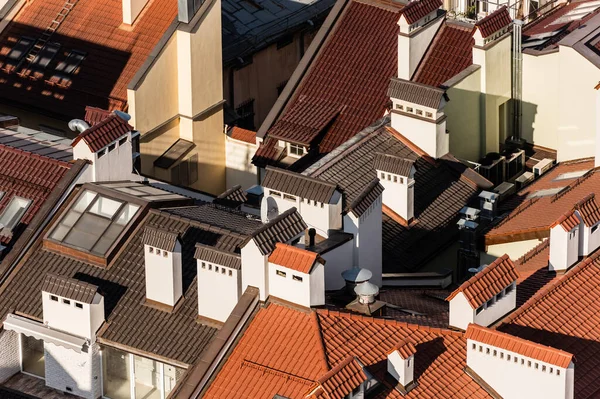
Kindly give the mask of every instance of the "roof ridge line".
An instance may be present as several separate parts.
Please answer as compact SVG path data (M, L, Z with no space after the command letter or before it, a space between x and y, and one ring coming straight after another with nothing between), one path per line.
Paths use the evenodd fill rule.
M593 168L580 177L575 181L569 185L563 190L553 196L551 200L551 204L558 200L578 186L594 174L596 168Z
M488 234L492 235L495 234L490 232L493 231L493 230L507 223L508 221L513 219L520 214L525 210L538 201L540 197L535 197L527 200L521 204L516 208L512 211L512 214L510 214L493 227Z
M316 328L318 336L320 353L322 354L322 359L325 370L330 370L330 367L326 352L324 340L320 323L317 312L313 311L312 314L312 318Z
M194 248L204 248L227 255L239 258L241 257L241 255L234 252L227 251L223 249L218 248L214 246L212 246L198 242L196 242Z
M277 369L267 366L261 364L247 359L243 359L241 365L243 367L247 367L254 368L261 371L273 374L281 378L290 379L305 385L311 385L315 383L315 381L302 377Z
M273 171L277 173L283 173L291 176L296 177L302 178L306 180L312 181L329 186L337 189L339 185L320 179L320 178L295 172L289 170L276 167L271 165L267 165L265 170L269 170Z

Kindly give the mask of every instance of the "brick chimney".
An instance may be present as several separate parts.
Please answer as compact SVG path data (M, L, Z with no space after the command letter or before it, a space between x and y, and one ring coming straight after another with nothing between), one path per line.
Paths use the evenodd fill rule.
M129 25L133 25L135 21L145 7L149 0L122 0L123 19L123 23Z
M171 311L182 296L183 292L182 279L182 249L181 242L177 233L146 226L143 235L142 239L144 247L145 271L146 293L146 303L163 310Z
M381 184L384 188L383 197L383 204L391 210L400 216L409 223L414 218L414 187L415 181L414 176L416 171L413 161L387 154L377 153L374 159L374 167Z

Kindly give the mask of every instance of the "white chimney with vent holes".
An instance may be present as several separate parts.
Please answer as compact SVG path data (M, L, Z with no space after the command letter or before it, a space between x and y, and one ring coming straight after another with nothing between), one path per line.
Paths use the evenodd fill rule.
M383 196L383 204L389 208L404 219L409 223L414 217L414 187L415 181L414 177L415 171L414 165L408 175L402 175L386 172L382 170L376 170L377 176L380 180L380 184L384 187Z
M182 278L182 248L181 243L178 239L172 252L168 251L146 244L144 245L146 296L147 300L174 307L182 296L183 285Z
M414 345L408 342L402 342L388 352L387 369L388 373L403 387L406 389L414 380L414 356L416 352Z

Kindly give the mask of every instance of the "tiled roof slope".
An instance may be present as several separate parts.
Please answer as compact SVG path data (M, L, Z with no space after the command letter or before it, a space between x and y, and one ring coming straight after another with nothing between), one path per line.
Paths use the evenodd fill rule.
M220 250L214 247L198 243L197 242L195 251L194 258L203 261L239 270L241 269L241 256L238 254Z
M363 215L369 208L383 193L384 189L380 182L378 178L374 178L364 189L358 196L356 196L348 208L348 211L352 213L355 217L359 217Z
M92 303L93 299L98 291L98 286L75 279L57 275L52 273L48 273L43 281L42 290L51 294L67 298L88 304Z
M235 185L224 192L215 198L214 203L226 206L231 206L235 207L244 203L247 201L247 196L245 192L240 185Z
M280 117L302 121L309 121L315 117L313 113L294 114L305 111L295 104L301 101L311 103L321 101L345 107L336 118L334 123L326 130L319 146L319 152L328 153L379 118L383 116L389 101L386 91L390 78L397 74L397 42L399 10L394 7L381 7L352 0L346 7L319 53ZM276 148L277 140L269 138L267 133L266 139L259 148L253 160L258 165L275 164L280 156Z
M92 152L96 152L111 143L117 140L133 130L133 127L120 117L115 114L112 114L78 135L71 144L74 146L82 139L88 146Z
M542 289L521 307L505 319L499 330L528 340L559 349L573 354L576 360L575 385L575 398L581 399L596 398L599 392L596 382L600 380L600 371L597 360L600 356L600 320L597 316L600 312L600 293L597 288L600 284L600 261L594 253L594 259L587 258Z
M410 341L406 340L404 340L395 345L388 351L388 355L395 351L398 351L402 359L407 359L411 356L412 356L416 353L416 349L414 345Z
M251 144L256 144L256 132L251 130L245 129L235 126L233 126L229 132L229 136L233 139L245 142Z
M275 243L275 249L269 257L269 262L306 274L310 273L313 267L317 261L324 263L317 253L306 250L282 243Z
M519 276L513 263L507 255L503 255L479 272L466 281L447 298L448 301L454 298L457 294L462 292L473 309L478 308L512 283L518 280Z
M5 146L0 144L0 191L5 193L0 199L0 216L15 196L32 200L31 204L27 209L20 222L27 226L71 167L71 164L43 156ZM11 241L12 237L0 235L0 243L5 244Z
M417 22L443 5L442 0L413 0L406 5L402 11L402 14L405 18L408 24L413 24Z
M344 399L358 387L368 379L362 368L355 358L350 356L345 360L341 362L317 380L313 388L308 391L313 393L307 397L311 398Z
M179 237L177 233L146 225L143 233L142 240L143 244L158 248L169 252L173 252L178 241Z
M420 327L400 322L322 310L306 312L271 303L256 315L205 394L204 398L237 398L241 399L271 398L276 394L292 399L302 399L317 380L329 370L337 366L349 358L356 358L374 377L383 382L377 398L417 398L421 399L446 397L461 398L487 398L491 396L463 371L466 365L466 341L461 333L435 328ZM385 381L387 350L402 340L409 340L416 347L415 377L419 383L404 397Z
M82 117L86 105L112 110L116 109L125 110L127 99L127 86L177 15L177 0L152 0L132 27L122 27L122 0L95 1L83 0L78 2L52 36L51 41L61 44L60 52L44 71L44 76L38 79L22 78L17 75L18 71L8 74L0 69L0 96L11 101L16 101L67 117ZM33 0L23 7L12 22L0 36L0 64L4 66L5 58L17 40L22 36L38 38L57 16L64 5L65 0ZM46 80L56 82L61 80L55 69L58 64L64 61L72 49L87 53L76 74L72 75L63 87L47 84Z
M336 184L332 183L293 172L281 169L271 167L267 167L264 179L262 185L267 188L279 191L323 203L328 204L337 188Z
M84 120L92 126L100 122L106 118L111 115L111 112L97 107L86 106L85 111L85 115Z
M294 238L307 229L307 225L297 211L295 207L293 207L284 212L252 233L252 238L256 244L260 252L264 255L271 253L275 248L276 242L286 242Z
M480 30L482 37L485 38L490 36L496 32L504 28L512 23L512 19L510 15L506 6L502 6L495 11L480 20L475 24L476 28Z
M415 166L414 214L418 222L412 229L383 213L383 272L407 272L416 270L450 242L457 234L456 223L460 209L467 204L478 192L476 185L463 177L450 166L451 161L441 160L432 163L431 159L422 156L413 150L414 146L399 134L384 124L378 128L359 133L345 149L336 154L331 154L323 159L323 163L310 168L305 173L323 180L338 184L344 195L346 209L377 176L373 164L376 153L388 154L413 161Z
M581 177L556 181L557 173L546 176L540 181L520 192L513 201L521 201L520 205L509 213L502 221L485 234L486 243L493 243L499 240L513 240L520 240L531 232L549 235L549 229L559 218L569 211L583 198L589 194L600 192L600 172L593 170ZM546 189L555 187L565 187L560 193L536 198L528 198L529 196ZM582 162L575 167L579 170L586 170L590 163Z
M549 257L549 239L546 239L534 248L529 251L522 257L515 261L515 267L519 275L517 290L517 309L521 306L545 286L555 280L558 276L556 272L550 271L548 267Z
M465 338L517 353L523 356L528 357L563 368L567 368L573 359L573 355L564 351L547 346L538 344L494 330L471 323L468 327L465 336Z
M189 365L194 364L216 333L216 329L196 322L198 309L197 284L197 262L194 257L196 243L209 245L226 252L238 252L248 236L241 233L252 229L240 222L247 217L240 213L209 204L195 206L201 209L195 212L186 207L187 213L195 216L202 221L197 221L175 214L174 209L162 210L150 210L138 227L129 234L129 239L108 268L100 268L64 255L43 249L39 240L30 251L30 257L19 264L9 283L4 285L0 294L0 318L4 318L8 312L16 312L35 319L42 319L41 290L45 274L51 272L97 285L104 295L107 321L99 336L99 340L113 343ZM142 237L146 226L153 226L180 236L182 240L183 297L173 311L169 313L144 305L146 294L144 256ZM253 223L247 220L243 223Z
M442 25L426 52L422 60L414 73L412 80L416 82L436 87L441 85L473 64L473 58L472 54L474 45L473 30L472 26L447 20Z
M393 156L393 155L377 153L374 158L373 169L379 170L399 175L408 177L414 164L414 161L405 159L400 157Z
M445 96L445 91L441 89L394 77L391 79L387 94L391 97L435 109L439 108L441 103Z

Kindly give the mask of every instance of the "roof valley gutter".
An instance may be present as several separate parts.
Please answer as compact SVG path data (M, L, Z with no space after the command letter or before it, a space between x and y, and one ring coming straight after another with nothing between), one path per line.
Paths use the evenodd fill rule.
M337 20L343 13L347 6L352 0L337 0L303 57L285 86L283 91L271 109L257 132L257 138L264 139L267 132L280 116L283 112L307 73L313 66L313 61L319 54L321 48L329 38L329 33L335 28Z
M15 244L13 250L17 249L19 253L15 254L10 253L0 264L0 295L3 291L3 286L17 266L21 262L42 233L46 228L59 209L65 202L83 175L87 170L88 163L84 161L76 161L72 166L70 171L68 171L62 180L71 179L65 182L68 186L60 195L60 196L54 203L51 209L47 209L45 215L38 213ZM9 259L8 266L4 271L3 262ZM34 220L39 217L44 217L44 220ZM47 200L45 205L49 205L49 200ZM21 249L17 245L22 245ZM54 190L58 189L57 185Z

